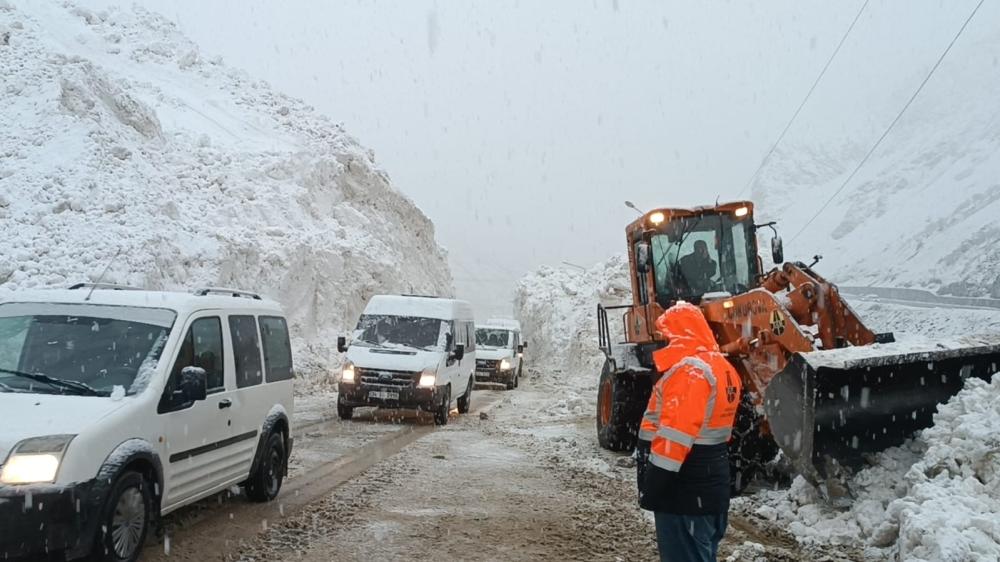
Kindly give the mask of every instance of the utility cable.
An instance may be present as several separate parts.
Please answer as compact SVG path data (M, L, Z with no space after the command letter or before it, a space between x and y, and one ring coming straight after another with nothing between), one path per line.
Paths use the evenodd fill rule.
M751 186L757 178L793 124L803 108L806 104L819 83L822 79L836 57L864 11L871 0L866 0L864 2L827 61L807 92L804 98L795 111L790 119L761 162L746 184L736 197L741 197Z
M964 31L985 0L980 0L951 41L939 57L919 86L894 119L842 184L824 203L817 211L800 229L791 239L792 242L807 229L825 210L836 197L841 193L869 159L900 120L928 82Z

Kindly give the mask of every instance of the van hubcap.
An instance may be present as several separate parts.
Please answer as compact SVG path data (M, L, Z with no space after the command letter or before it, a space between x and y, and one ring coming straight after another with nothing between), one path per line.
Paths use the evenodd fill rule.
M277 494L279 483L279 472L281 464L281 457L280 453L276 448L272 448L269 458L268 466L266 468L266 472L268 493L271 497Z
M129 558L137 550L145 526L146 512L142 494L137 488L131 487L122 493L117 502L112 520L111 530L114 549L116 556L120 558Z

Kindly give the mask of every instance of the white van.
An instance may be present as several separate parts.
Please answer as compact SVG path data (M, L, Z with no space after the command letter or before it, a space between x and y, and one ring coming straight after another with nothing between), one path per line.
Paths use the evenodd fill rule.
M517 320L501 319L492 319L476 327L477 358L475 375L477 382L503 383L509 391L518 387L520 377L523 371L523 357L527 342L522 341L520 324Z
M338 348L347 355L339 386L338 413L341 419L351 419L355 407L376 406L396 408L416 408L434 412L437 425L446 425L452 402L457 402L459 413L468 413L470 406L476 357L473 310L467 302L443 298L407 295L376 295L370 300L360 318L348 348L346 337L339 338Z
M291 448L293 365L287 325L279 305L247 292L208 288L191 293L152 292L83 284L68 289L15 293L0 301L0 559L37 556L62 550L69 559L92 554L99 560L136 561L146 536L160 516L239 483L254 502L272 500L280 490Z

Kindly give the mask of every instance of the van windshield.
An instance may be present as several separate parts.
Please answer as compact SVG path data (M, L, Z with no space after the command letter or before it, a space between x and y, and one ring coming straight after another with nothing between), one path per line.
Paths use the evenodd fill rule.
M479 328L476 331L476 344L485 348L509 348L511 344L510 331L505 329Z
M360 319L353 337L353 344L391 348L395 347L425 350L444 350L449 343L450 323L437 319L420 317L385 315L363 315Z
M155 370L176 315L170 310L112 306L34 303L9 303L0 305L0 392L51 394L70 394L86 396L110 396L119 386L127 394L134 394L144 389Z

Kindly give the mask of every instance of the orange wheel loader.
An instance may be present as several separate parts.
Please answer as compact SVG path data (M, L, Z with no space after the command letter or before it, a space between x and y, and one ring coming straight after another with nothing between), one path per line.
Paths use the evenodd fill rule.
M655 319L679 299L700 305L722 349L743 379L744 392L730 449L734 492L740 492L760 469L781 450L798 472L817 485L864 465L865 455L900 444L917 430L930 426L937 405L958 392L967 377L988 378L1000 368L1000 336L967 337L920 346L895 343L892 334L874 334L843 299L837 288L804 263L783 263L783 249L773 223L755 224L752 202L742 201L709 207L649 210L626 228L633 303L621 306L597 306L599 345L606 358L598 389L597 430L600 446L619 452L634 448L638 427L656 377L651 352L667 344L654 328ZM783 264L766 273L758 253L758 231L764 227L774 231L771 247L774 264ZM620 333L611 334L621 314Z

